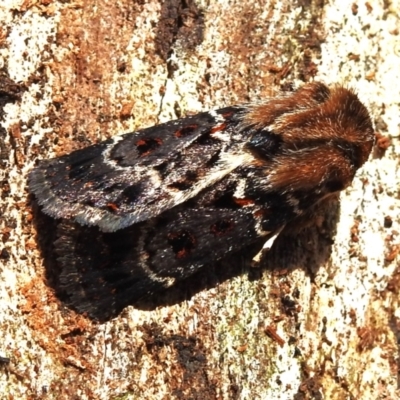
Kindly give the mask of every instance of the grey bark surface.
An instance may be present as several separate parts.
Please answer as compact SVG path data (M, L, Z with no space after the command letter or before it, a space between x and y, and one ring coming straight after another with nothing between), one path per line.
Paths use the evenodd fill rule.
M11 363L0 363L0 392L5 399L363 399L399 399L400 281L399 244L399 185L400 83L399 1L344 4L340 1L315 1L279 2L263 0L191 1L69 1L7 1L0 5L0 62L3 99L0 117L0 356L8 357ZM164 305L147 310L129 306L116 318L100 325L67 308L54 293L37 240L38 234L25 178L37 160L57 156L113 136L193 113L265 97L277 86L290 82L297 85L314 79L353 87L368 107L378 132L391 138L389 148L372 157L358 173L352 186L342 194L339 210L332 204L317 225L296 234L285 233L277 242L258 269L250 268L252 253L231 257L162 296L167 299Z

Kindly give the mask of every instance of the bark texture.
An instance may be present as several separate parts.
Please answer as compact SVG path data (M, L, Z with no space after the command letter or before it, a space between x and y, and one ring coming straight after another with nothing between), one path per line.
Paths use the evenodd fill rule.
M4 399L351 399L394 399L399 397L400 286L399 189L400 79L399 0L346 3L342 1L202 0L96 1L9 0L0 6L0 228L0 355L11 360L0 360L0 391ZM37 159L60 155L112 136L191 113L261 98L273 87L290 82L297 84L314 79L352 86L368 106L379 133L390 138L389 144L382 137L375 155L359 172L352 187L342 194L340 210L333 204L321 219L321 224L298 234L281 237L259 270L250 268L251 253L233 257L161 295L157 306L146 308L128 307L115 319L99 325L65 307L53 292L51 270L44 260L46 244L38 246L38 230L46 231L46 224L36 224L25 178Z

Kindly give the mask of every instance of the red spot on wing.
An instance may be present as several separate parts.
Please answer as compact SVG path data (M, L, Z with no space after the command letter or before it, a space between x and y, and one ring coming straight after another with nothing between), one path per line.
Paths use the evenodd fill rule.
M255 211L253 215L257 218L261 218L266 217L272 214L272 211L269 209L261 209L256 211Z
M226 129L227 125L226 123L221 123L221 124L214 126L210 131L211 134L222 131Z
M107 207L110 211L114 211L114 212L118 211L118 206L114 203L108 202L110 203L107 203L106 207L107 205Z
M193 133L198 127L198 125L196 124L191 124L193 125L188 125L183 127L176 131L175 131L174 135L179 138L185 137Z
M90 182L86 182L83 186L86 188L89 188L93 186L94 183L92 181L88 181Z
M176 253L176 258L181 259L186 257L189 253L189 251L185 249L183 249L181 250Z
M233 111L229 111L231 112L227 112L220 115L222 115L224 119L228 119L234 115L234 112Z
M158 138L147 138L143 139L139 139L135 144L140 157L143 157L148 155L158 148L162 143L162 139Z
M234 224L232 220L227 219L223 219L218 221L212 225L210 227L210 232L216 236L222 236L229 232L234 228Z
M172 249L175 254L176 258L181 259L187 257L195 247L197 243L195 236L190 232L186 230L180 230L182 231L168 233L167 240Z
M255 204L255 201L253 199L247 198L233 198L235 203L240 206L242 207Z

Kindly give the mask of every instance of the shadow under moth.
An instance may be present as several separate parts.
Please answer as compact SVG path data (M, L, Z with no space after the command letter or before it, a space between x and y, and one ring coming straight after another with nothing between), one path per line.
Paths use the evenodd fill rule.
M60 284L68 296L70 305L94 318L99 318L106 309L115 312L147 295L168 287L229 254L241 250L261 237L265 239L264 250L268 249L285 226L297 219L306 216L318 203L344 189L351 183L356 172L367 160L374 142L374 133L369 113L353 91L340 86L329 88L321 83L309 83L295 91L280 93L275 97L253 104L228 107L187 117L119 136L54 159L40 161L29 177L29 188L46 214L62 221L59 225L55 247L60 272Z

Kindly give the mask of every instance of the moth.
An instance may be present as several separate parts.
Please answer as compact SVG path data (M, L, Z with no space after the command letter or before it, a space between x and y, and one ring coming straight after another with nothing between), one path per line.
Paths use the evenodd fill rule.
M29 175L29 188L46 214L61 221L55 246L58 264L62 270L60 280L72 306L97 319L107 310L117 311L147 295L168 287L229 254L240 250L262 238L266 239L264 249L270 248L276 238L287 225L306 215L316 205L350 185L356 172L367 160L374 144L374 131L368 111L353 91L341 86L330 87L314 81L294 91L282 92L261 102L224 108L187 117L119 136L57 158L41 161Z

